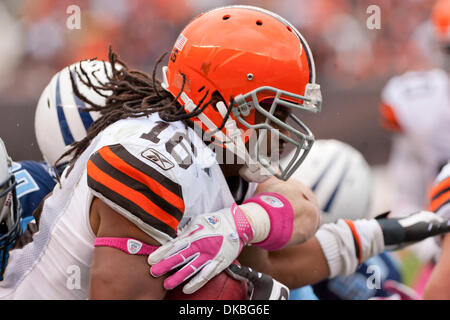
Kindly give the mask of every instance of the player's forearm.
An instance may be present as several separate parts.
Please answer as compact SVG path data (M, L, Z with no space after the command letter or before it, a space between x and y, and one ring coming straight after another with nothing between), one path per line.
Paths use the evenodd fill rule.
M303 201L300 205L292 206L288 200L279 193L261 193L239 206L253 230L252 234L253 238L249 242L269 251L278 250L287 246L303 243L313 236L317 228L318 223L316 207L312 206L307 200Z
M356 269L360 262L374 255L382 252L384 248L381 229L376 220L367 220L355 221L358 230L366 233L363 239L359 239L361 250L357 250L353 232L346 222L341 220L337 223L324 224L313 238L302 244L287 247L279 251L269 252L254 248L248 248L241 255L239 259L242 264L247 265L270 275L290 288L297 288L302 286L316 283L325 279L334 277L338 275L346 276L352 274Z
M282 196L288 201L292 208L293 214L291 235L286 245L294 245L302 243L313 237L319 226L319 211L316 199L311 190L299 182L294 180L290 180L286 182L275 179L271 179L267 182L260 184L256 190L255 194L270 193L275 193ZM240 207L249 220L256 232L254 243L263 240L274 226L270 224L270 220L263 210L254 210L256 207L245 207L246 205Z
M286 284L291 289L299 288L306 285L310 285L321 281L329 277L329 270L326 258L324 255L317 238L313 237L304 243L288 247L282 250L269 253L270 260L274 268L274 278L281 282Z
M98 300L154 300L163 299L165 295L165 291L162 287L163 278L155 279L149 275L147 261L147 256L127 255L116 249L105 247L95 247L92 265L90 272L89 291L89 299Z
M352 274L360 263L371 257L379 254L386 250L397 250L430 237L437 236L450 232L450 226L448 222L432 212L426 211L420 211L401 218L380 218L368 220L358 220L354 221L344 220L340 220L336 223L323 225L316 234L328 264L331 278L338 275L345 276Z
M315 237L320 245L320 249L325 257L329 272L329 277L332 278L339 275L345 276L353 274L360 263L375 255L379 254L385 250L382 230L379 224L376 220L366 220L348 221L340 220L335 223L324 224L320 227Z
M154 278L150 276L146 255L134 254L126 253L116 247L108 246L99 246L95 245L89 278L89 298L92 299L162 299L165 294L162 284L164 277L160 278ZM113 237L117 239L133 239L147 245L154 246L158 244L155 240L146 234L129 221L116 212L100 199L96 198L93 202L91 207L90 218L91 226L97 238Z
M270 275L290 288L293 289L306 285L315 283L329 277L329 271L327 261L321 250L319 242L314 236L306 242L277 251L269 252L256 247L249 247L244 250L238 260L243 264L259 271Z
M450 300L450 236L445 236L443 239L441 244L442 246L441 254L439 260L432 273L425 289L423 298L429 300Z

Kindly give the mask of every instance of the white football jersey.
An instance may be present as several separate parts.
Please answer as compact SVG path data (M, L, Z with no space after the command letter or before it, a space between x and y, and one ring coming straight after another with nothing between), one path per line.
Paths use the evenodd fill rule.
M450 220L450 160L442 169L437 177L434 182L433 186L429 192L429 196L430 204L428 209L436 213L446 220Z
M196 133L181 122L169 123L163 122L156 113L148 117L121 120L109 126L97 136L76 162L70 174L66 177L67 167L62 176L61 184L56 186L51 196L45 201L39 222L39 231L33 235L33 242L11 252L4 279L0 284L0 297L20 299L88 299L89 272L94 248L95 235L91 229L89 217L90 205L94 197L98 197L159 242L164 243L176 236L177 229L182 227L190 218L202 213L213 212L232 205L234 199L218 164L214 152L207 147Z
M434 69L423 72L409 72L403 75L392 78L387 84L382 93L383 103L392 109L396 122L400 125L402 133L394 137L392 150L389 163L389 169L396 191L394 214L405 214L424 208L427 204L426 194L441 165L450 159L450 81L449 76L444 70Z

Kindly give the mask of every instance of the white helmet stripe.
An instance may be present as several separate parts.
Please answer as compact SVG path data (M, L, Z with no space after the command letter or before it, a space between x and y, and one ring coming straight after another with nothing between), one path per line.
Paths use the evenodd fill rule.
M86 132L94 121L90 114L87 112L83 112L82 109L86 108L86 107L85 103L74 94L73 95L74 99L79 113L79 115L83 123ZM71 71L74 78L77 83L77 77L75 72Z
M65 145L69 145L73 143L74 139L71 132L62 106L60 84L60 75L59 73L57 77L56 92L56 97L55 97L58 120L61 132Z

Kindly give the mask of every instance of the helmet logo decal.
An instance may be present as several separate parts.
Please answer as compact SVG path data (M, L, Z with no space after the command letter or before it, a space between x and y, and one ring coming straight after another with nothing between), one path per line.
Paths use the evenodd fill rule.
M180 34L175 43L174 47L180 51L180 53L183 49L187 41L187 38L182 34Z

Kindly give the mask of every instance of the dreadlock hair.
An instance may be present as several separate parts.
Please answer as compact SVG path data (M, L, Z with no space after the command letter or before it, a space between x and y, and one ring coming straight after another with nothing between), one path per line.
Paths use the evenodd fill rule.
M151 76L147 73L129 68L109 46L108 59L111 65L112 71L111 76L107 71L106 64L103 60L103 66L108 79L105 84L100 81L93 70L91 75L99 84L92 83L91 79L79 62L79 70L75 70L80 81L87 87L92 89L98 94L106 98L105 105L99 105L88 99L79 91L74 74L70 72L72 88L76 96L87 104L83 112L95 111L100 113L100 117L88 129L86 137L79 141L74 142L67 151L60 156L54 165L54 168L66 156L72 156L68 163L70 167L65 176L70 173L76 160L87 148L95 137L105 128L119 120L127 118L136 118L149 115L158 112L162 120L169 122L182 121L188 126L193 126L191 118L199 115L217 98L213 95L207 103L204 102L210 91L208 89L194 110L186 114L183 107L177 101L184 89L187 77L182 73L183 82L179 92L175 98L167 91L162 88L161 83L155 76L157 68L167 53L163 54L156 62ZM231 112L233 98L231 98L228 112L219 130L222 129ZM109 90L110 96L104 93Z

